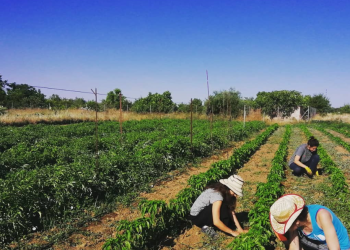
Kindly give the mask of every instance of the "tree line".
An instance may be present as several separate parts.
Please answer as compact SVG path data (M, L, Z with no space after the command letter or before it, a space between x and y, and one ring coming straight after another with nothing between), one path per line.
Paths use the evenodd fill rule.
M168 90L161 94L157 93L149 93L146 97L142 97L132 101L122 95L122 90L117 88L112 91L108 92L107 97L97 104L91 100L87 101L82 98L68 99L70 98L62 98L58 95L54 94L47 98L40 90L26 84L9 83L7 80L3 80L0 74L0 105L8 109L14 108L18 109L23 108L46 108L58 110L73 108L81 108L101 111L107 109L119 109L121 104L123 111L131 111L139 113L146 113L159 112L163 113L180 112L186 113L191 111L190 99L187 103L175 103L172 99L171 93ZM350 104L346 104L342 107L338 108L332 108L329 100L324 94L304 95L297 91L292 91L286 90L267 92L258 92L256 98L243 98L240 92L232 88L228 90L214 91L208 98L203 101L197 98L192 99L192 112L200 114L220 114L235 117L241 115L245 106L251 109L260 109L263 113L271 118L278 116L283 117L287 117L291 115L299 105L305 107L310 106L316 108L318 113L323 114L331 112L350 113Z

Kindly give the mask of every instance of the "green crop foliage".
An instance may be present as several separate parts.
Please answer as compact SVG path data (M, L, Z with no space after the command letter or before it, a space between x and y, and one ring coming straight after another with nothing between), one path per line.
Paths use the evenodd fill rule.
M190 120L155 119L157 120L130 121L123 123L123 134L119 134L119 124L115 122L100 122L98 130L98 165L96 165L95 136L95 124L90 122L64 126L44 125L30 125L22 127L0 127L0 244L5 244L17 239L26 234L50 228L53 225L59 225L71 218L79 218L79 215L84 215L84 210L92 210L101 205L127 195L149 189L150 184L161 176L170 171L182 167L196 159L213 154L212 149L218 149L229 146L231 141L244 139L253 132L267 126L261 122L248 122L245 127L239 122L216 121L213 125L212 140L210 134L210 123L205 120L197 120L193 122L193 144L190 143Z
M248 215L249 216L250 228L248 234L240 235L231 242L226 248L240 250L261 249L265 249L271 246L271 241L275 239L275 235L270 225L269 216L269 210L271 206L284 192L283 187L281 183L285 177L284 173L284 169L286 162L288 144L291 134L291 130L290 126L286 126L286 130L284 134L283 139L272 161L272 166L269 174L267 178L267 183L259 183L256 194L258 199L253 208Z
M176 199L171 200L167 207L163 201L144 201L140 206L143 217L130 222L123 222L116 229L123 232L117 234L116 238L107 240L102 249L120 249L126 245L119 245L126 239L131 244L129 249L145 249L157 245L157 242L164 237L170 232L175 230L187 223L187 217L193 203L206 185L212 182L215 182L222 178L226 178L248 161L251 155L253 155L260 146L265 143L269 136L279 127L276 123L268 128L255 139L246 143L234 152L230 159L221 161L214 163L209 171L191 177L188 182L189 187L184 189L177 195ZM142 227L142 234L138 229L139 223L143 222L146 217L149 227Z

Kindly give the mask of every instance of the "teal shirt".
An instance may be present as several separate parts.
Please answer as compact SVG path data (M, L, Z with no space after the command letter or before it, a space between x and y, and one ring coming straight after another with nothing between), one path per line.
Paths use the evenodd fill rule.
M324 232L318 225L316 221L317 212L321 209L325 209L331 213L332 219L333 224L336 231L340 246L342 250L350 249L350 242L346 228L344 226L337 216L328 208L324 206L318 205L307 205L308 209L311 219L313 231L311 233L307 235L302 231L302 233L308 237L308 238L322 242L324 244L326 244L326 239L324 233Z

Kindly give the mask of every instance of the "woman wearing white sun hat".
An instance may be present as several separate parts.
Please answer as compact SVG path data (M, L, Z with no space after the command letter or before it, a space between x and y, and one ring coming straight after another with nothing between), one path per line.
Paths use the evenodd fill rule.
M340 250L350 249L350 243L347 231L345 227L333 212L329 208L319 205L305 205L304 199L300 196L295 194L288 194L279 198L270 208L270 219L271 225L278 238L284 241L284 242L290 250L297 249L342 249Z
M214 239L217 235L212 227L214 226L222 231L235 237L236 236L247 231L243 230L238 221L234 211L236 206L236 199L238 196L243 197L242 188L244 182L242 178L236 174L226 179L222 179L218 182L207 186L200 196L196 200L191 208L190 214L190 218L195 225L202 228L202 231ZM237 228L237 231L232 230L229 225L232 220Z

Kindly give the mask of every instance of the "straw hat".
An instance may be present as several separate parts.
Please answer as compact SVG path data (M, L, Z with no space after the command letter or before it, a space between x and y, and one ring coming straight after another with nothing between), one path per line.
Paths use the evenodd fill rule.
M276 233L281 234L285 234L302 211L305 205L305 201L301 196L294 194L288 194L281 197L271 206L270 211L270 222L273 229Z
M227 179L220 179L220 183L224 184L225 185L229 188L236 194L242 197L243 197L242 187L244 182L242 178L240 176L236 175L232 175Z

